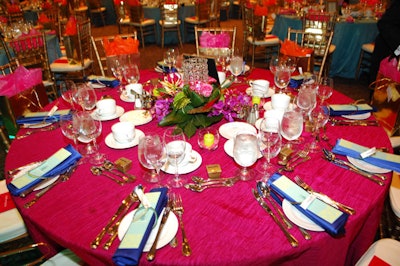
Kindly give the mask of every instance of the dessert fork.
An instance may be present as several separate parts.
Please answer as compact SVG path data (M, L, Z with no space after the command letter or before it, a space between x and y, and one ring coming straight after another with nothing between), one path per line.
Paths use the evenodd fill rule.
M188 256L192 255L191 254L191 249L189 245L188 240L185 233L183 221L182 217L184 212L184 210L181 196L179 195L174 195L173 204L173 211L177 214L179 218L179 222L182 234L182 238L183 242L182 243L182 249L183 255Z

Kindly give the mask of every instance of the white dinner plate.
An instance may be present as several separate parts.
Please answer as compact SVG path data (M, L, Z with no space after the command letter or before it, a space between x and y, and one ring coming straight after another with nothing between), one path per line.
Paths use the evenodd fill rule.
M55 176L51 178L48 178L50 179L40 185L36 187L35 187L33 191L37 191L43 189L57 181L59 177L59 175Z
M178 173L181 174L186 174L191 172L199 168L202 162L202 158L200 154L197 151L193 150L192 151L192 155L194 159L193 162L189 162L184 165L178 165ZM167 161L161 169L164 172L170 174L175 174L175 165Z
M27 128L34 129L43 128L51 125L54 123L47 123L37 122L39 123L29 124L22 124L21 127L23 128Z
M285 214L288 218L291 221L298 226L311 231L320 231L318 232L325 231L325 230L310 219L294 207L290 202L285 199L284 199L282 203L282 208Z
M247 131L256 134L257 132L256 128L252 125L248 123L244 122L231 122L223 124L219 127L219 131L220 135L227 139L233 139L239 131Z
M135 130L135 137L133 140L133 141L126 143L120 143L115 140L112 133L108 134L106 138L105 137L105 142L108 147L115 149L124 149L133 147L137 145L138 145L140 138L144 136L145 135L143 131L136 129Z
M121 92L120 98L122 101L131 103L135 102L135 98L129 98L125 93L124 91L122 94Z
M391 172L392 170L387 169L379 167L364 161L365 160L358 159L348 156L347 157L348 161L355 166L360 169L371 173L375 173L382 174Z
M224 145L224 150L229 156L233 158L233 152L234 140L232 139L230 139L226 141ZM262 155L260 151L258 151L258 159L262 157Z
M157 244L157 250L165 246L173 239L177 232L178 228L178 220L175 214L171 211L168 216L168 218L159 237ZM134 214L137 210L133 210L124 217L121 222L118 228L118 239L122 240L132 221ZM150 234L143 250L145 252L149 251L156 237L162 218L165 208L160 215L156 225L153 229Z
M371 112L367 112L369 113L358 114L350 115L343 115L341 116L348 119L359 120L363 120L369 118L371 116Z
M93 111L91 115L93 118L94 119L101 121L107 121L115 119L123 115L124 111L124 108L120 106L116 106L116 110L115 114L107 116L102 116L98 115L97 111L95 110Z
M93 82L89 82L89 86L93 88L94 89L105 88L106 86L105 84L101 84L96 82L92 83Z
M263 94L262 98L268 98L272 96L275 92L273 89L269 88L267 92L264 94ZM248 87L246 90L246 94L250 95L248 96L253 96L253 94L252 87Z
M152 116L148 111L144 110L133 110L125 113L120 117L120 121L123 122L133 122L135 126L143 125L149 123L151 120L152 122Z

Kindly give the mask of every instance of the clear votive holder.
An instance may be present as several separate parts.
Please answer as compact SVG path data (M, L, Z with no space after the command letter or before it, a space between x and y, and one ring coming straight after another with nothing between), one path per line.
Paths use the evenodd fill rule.
M213 128L203 128L198 130L198 144L200 148L210 150L214 150L218 148L219 140L220 136L217 129Z
M195 58L190 58L184 59L182 67L183 71L183 75L184 83L187 84L193 84L199 82L207 82L208 80L208 71L207 58L193 57Z

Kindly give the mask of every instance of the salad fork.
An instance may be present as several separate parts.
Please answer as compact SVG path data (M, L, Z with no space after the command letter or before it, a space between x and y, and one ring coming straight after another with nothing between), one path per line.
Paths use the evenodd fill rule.
M191 254L191 249L189 245L188 240L185 233L183 221L182 217L184 212L184 210L181 196L179 195L174 195L173 204L173 211L177 214L179 218L179 222L182 234L182 249L183 255L188 256L192 255Z

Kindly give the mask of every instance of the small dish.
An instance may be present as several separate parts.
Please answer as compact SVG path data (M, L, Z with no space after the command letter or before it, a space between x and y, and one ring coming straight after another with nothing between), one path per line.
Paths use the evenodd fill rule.
M139 141L140 138L144 136L144 132L140 130L136 129L135 130L135 137L133 141L125 143L120 143L115 140L112 133L108 134L106 138L105 137L105 142L108 147L115 149L125 149L133 147L137 145L138 145Z
M192 162L190 162L184 165L178 165L178 173L181 174L186 174L191 172L194 171L199 168L202 162L202 158L200 154L197 151L193 150L192 151L192 156L197 158ZM176 169L174 165L168 162L160 169L166 173L171 174L175 174L175 169Z
M227 139L233 139L238 132L241 131L248 131L252 133L256 134L257 132L256 128L252 125L248 123L244 122L231 122L223 124L219 127L219 131L220 135Z
M124 112L124 108L120 106L116 106L116 110L115 114L108 116L99 116L96 110L93 111L91 115L93 118L94 119L101 121L107 121L115 119L121 116Z
M143 125L149 123L151 120L152 122L152 115L148 112L150 111L142 110L133 110L125 113L121 116L119 120L122 122L130 122L134 123L135 126Z
M134 103L135 101L135 99L133 98L129 98L125 93L121 93L120 98L122 101L130 103Z

